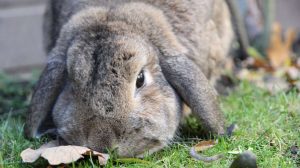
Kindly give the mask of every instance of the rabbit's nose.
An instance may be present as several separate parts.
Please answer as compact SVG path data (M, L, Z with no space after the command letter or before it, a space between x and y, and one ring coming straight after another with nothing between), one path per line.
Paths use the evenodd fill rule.
M101 118L94 120L94 121L89 129L88 138L86 142L88 143L90 147L92 147L97 150L96 151L102 152L106 150L110 150L115 148L117 146L113 144L118 144L119 140L123 137L125 131L125 127L123 123L124 122L119 121L118 119L105 117L101 117Z

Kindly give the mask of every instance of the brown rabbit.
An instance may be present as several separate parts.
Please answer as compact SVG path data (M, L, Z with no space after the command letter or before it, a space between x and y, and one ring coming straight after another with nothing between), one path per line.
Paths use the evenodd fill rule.
M200 120L207 133L218 134L224 134L224 119L219 107L215 90L212 86L218 77L230 46L232 31L229 12L224 1L219 0L86 0L51 0L48 5L44 26L46 49L48 53L48 61L34 92L25 127L25 133L27 137L39 137L46 133L55 133L69 144L86 146L98 151L106 149L116 149L120 156L142 156L145 151L152 153L165 147L173 138L177 129L182 116L182 104L186 103Z

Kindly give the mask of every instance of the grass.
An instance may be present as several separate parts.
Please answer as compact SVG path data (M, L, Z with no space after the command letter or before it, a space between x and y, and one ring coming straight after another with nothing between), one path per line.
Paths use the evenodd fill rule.
M215 168L224 167L228 167L232 161L236 156L235 152L238 151L252 150L257 156L259 167L285 167L289 168L300 167L299 150L296 156L291 154L290 148L294 145L300 145L300 96L295 90L288 93L279 93L272 95L246 82L242 82L235 91L228 96L221 98L221 106L227 118L227 124L236 123L239 127L233 137L219 139L219 143L215 147L204 152L205 155L211 155L224 153L225 157L221 160L211 163L205 163L195 160L190 157L188 152L190 147L197 143L198 139L192 139L186 136L183 137L173 144L163 150L145 158L146 163L124 163L116 162L116 158L110 159L107 167L128 167L132 168L137 167L211 167ZM28 99L32 87L35 80L29 83L21 83L6 77L0 75L0 110L2 114L0 112L0 168L13 167L47 167L47 162L40 158L37 163L31 164L23 164L19 155L21 151L29 147L37 148L48 139L30 141L24 138L23 134L24 118L24 112L29 103ZM99 167L95 159L88 158L72 164L66 166L68 167ZM197 131L194 125L191 131Z

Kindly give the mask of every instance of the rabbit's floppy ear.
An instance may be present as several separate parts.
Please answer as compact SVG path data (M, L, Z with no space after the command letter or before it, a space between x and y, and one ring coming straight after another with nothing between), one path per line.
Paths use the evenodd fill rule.
M66 82L66 78L75 74L68 74L67 67L67 55L70 45L72 45L75 39L75 35L80 34L83 28L89 25L94 22L100 22L105 20L107 10L100 8L93 8L91 9L83 10L83 11L71 17L69 21L62 27L59 37L56 41L55 47L49 52L47 59L48 59L47 64L36 86L27 115L25 126L25 135L29 138L38 137L46 133L53 133L53 131L56 131L54 124L52 120L52 109L55 104L57 99L64 87Z
M201 71L193 62L183 55L176 56L165 56L159 60L162 68L163 73L170 84L174 87L177 92L187 104L195 115L198 116L205 130L211 133L218 134L224 134L224 121L222 113L220 112L219 105L217 99L217 93L211 85L205 76Z
M191 108L193 114L194 114L200 119L201 123L204 128L208 133L219 134L219 135L224 134L224 117L219 107L219 103L217 99L217 93L214 87L210 83L208 79L196 64L186 56L187 52L181 48L185 48L177 41L175 37L171 38L166 37L161 39L163 41L160 46L159 49L162 54L159 59L160 64L163 73L165 77L187 105ZM174 36L171 32L168 36ZM172 42L168 42L169 39L172 39Z
M26 116L26 121L24 131L26 138L32 138L39 137L46 133L55 133L55 127L52 120L52 109L55 104L56 100L61 92L65 84L66 74L66 53L71 40L69 35L62 33L63 34L57 41L56 45L47 56L47 64L42 73L35 87L30 106Z
M38 137L45 132L49 131L49 130L54 128L53 122L51 120L51 112L56 100L60 93L62 89L64 84L65 72L65 62L54 49L50 54L49 60L35 88L27 115L25 127L25 135L29 138Z
M217 93L214 87L210 83L204 74L196 64L191 60L187 56L188 53L184 46L180 44L173 32L172 29L166 30L166 33L160 33L160 40L153 41L163 55L159 59L161 68L164 75L167 80L181 97L184 101L191 109L193 114L195 114L200 120L204 130L214 134L224 134L224 118L222 113L219 107L219 103L217 99Z
M26 117L25 129L25 133L26 137L31 138L38 137L43 134L54 130L54 127L51 115L52 109L63 87L65 82L66 70L64 51L65 46L62 47L56 47L49 53L48 58L48 62L45 68L42 73L38 82L35 87L30 106Z

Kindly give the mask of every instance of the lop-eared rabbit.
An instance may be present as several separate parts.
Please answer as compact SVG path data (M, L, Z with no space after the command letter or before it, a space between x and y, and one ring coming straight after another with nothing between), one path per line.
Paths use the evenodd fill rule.
M55 0L51 0L48 4L44 22L45 42L47 54L47 64L36 86L27 117L25 128L25 135L29 138L35 138L48 133L54 134L64 140L67 144L85 146L100 152L107 149L115 149L120 156L142 156L145 151L152 153L161 149L169 144L175 135L183 114L183 103L187 104L194 115L198 117L206 132L215 135L224 134L224 118L217 101L217 93L213 86L219 76L233 36L229 12L226 3L222 0Z

